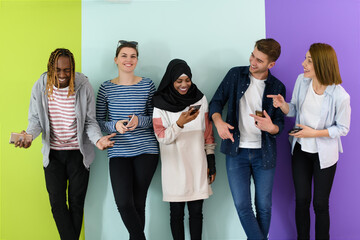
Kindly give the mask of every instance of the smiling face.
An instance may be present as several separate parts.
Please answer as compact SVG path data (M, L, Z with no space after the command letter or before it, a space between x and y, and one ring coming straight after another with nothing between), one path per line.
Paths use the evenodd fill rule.
M116 64L117 64L120 71L129 72L133 72L136 66L138 61L136 49L128 47L123 47L120 51L118 55L114 60Z
M184 95L186 94L191 86L192 83L190 78L186 75L181 75L173 84L173 85L175 89L179 94Z
M267 78L268 73L268 69L272 68L275 64L275 62L270 62L267 55L264 53L260 51L255 47L249 58L250 66L249 70L252 75L256 78L261 80L265 78Z
M302 65L304 69L304 77L313 79L316 78L315 70L314 68L313 61L311 57L309 50L306 54L305 60L303 61Z
M60 56L58 59L56 66L56 75L55 86L59 86L60 88L64 88L69 86L70 81L71 77L71 69L70 58L67 56Z

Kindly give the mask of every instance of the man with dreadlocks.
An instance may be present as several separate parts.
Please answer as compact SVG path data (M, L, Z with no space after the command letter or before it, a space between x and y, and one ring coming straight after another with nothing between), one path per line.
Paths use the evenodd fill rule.
M95 102L93 90L86 76L81 73L75 72L75 66L73 54L67 49L59 48L52 52L48 64L48 71L41 75L39 80L33 86L30 103L28 120L29 124L26 132L21 132L25 135L31 134L34 140L41 132L43 146L42 151L46 185L49 195L52 213L62 240L74 240L79 238L82 224L84 203L89 177L89 167L95 156L92 142L101 150L114 146L114 142L109 139L115 136L115 133L107 136L103 136L95 118ZM15 146L26 148L30 147L32 140L23 140L16 142ZM65 200L68 199L68 206Z

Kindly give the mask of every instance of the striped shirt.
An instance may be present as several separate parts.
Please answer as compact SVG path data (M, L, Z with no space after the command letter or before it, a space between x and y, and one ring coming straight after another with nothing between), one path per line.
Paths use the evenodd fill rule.
M96 117L102 131L108 134L113 133L117 133L117 135L111 139L115 141L114 147L108 149L108 158L119 157L130 157L142 154L157 154L159 153L157 141L154 134L152 126L152 112L153 114L152 98L155 91L155 86L151 79L147 78L142 78L142 80L136 84L132 85L118 85L113 83L109 80L104 82L100 87L98 92L96 108ZM129 131L123 134L118 133L115 126L118 120L129 120L128 116L134 114L140 119L138 125L133 131Z
M69 87L63 88L59 88L53 87L53 93L49 99L49 106L48 110L50 123L50 148L56 150L74 150L79 149L77 134L77 125L75 109L75 94L68 97L68 93Z

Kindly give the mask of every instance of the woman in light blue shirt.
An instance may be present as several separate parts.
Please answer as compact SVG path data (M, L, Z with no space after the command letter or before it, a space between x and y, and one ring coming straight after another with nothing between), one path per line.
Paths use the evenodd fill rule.
M330 224L329 213L329 198L339 156L339 152L343 152L340 136L344 136L348 133L350 125L350 96L341 85L342 81L340 76L337 58L334 50L330 45L322 43L314 43L310 47L302 64L305 73L299 75L296 81L291 101L287 104L281 95L267 95L273 99L273 107L278 107L289 117L296 117L296 127L289 133L292 149L292 168L296 197L296 209L295 213L298 239L310 239L310 209L312 186L312 178L314 178L314 190L313 203L315 214L315 239L330 239L329 228Z

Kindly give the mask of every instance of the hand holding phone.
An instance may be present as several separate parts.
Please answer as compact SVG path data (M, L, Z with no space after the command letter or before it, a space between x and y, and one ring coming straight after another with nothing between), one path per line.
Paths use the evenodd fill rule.
M265 117L264 113L262 112L264 111L260 111L256 110L255 113L255 115L261 117Z
M133 115L129 115L129 121L128 121L126 126L129 131L133 131L138 126L139 122L138 115L137 117L134 113Z
M289 134L293 134L298 132L302 130L302 128L300 127L295 127L289 131Z
M186 124L192 121L197 118L201 105L191 105L187 111L186 110L180 114L179 118L176 122L177 125L181 128L183 128L185 124Z
M26 148L30 147L33 139L33 136L29 134L28 134L24 131L20 132L22 133L13 133L12 131L9 142L11 144L15 144L15 147L22 147Z
M124 121L123 124L125 126L126 126L131 123L134 118L135 114L133 114L131 118L130 117L128 121Z
M202 105L192 105L189 107L191 111L190 114L191 115L195 114L198 110L199 112L199 110L201 106Z
M25 140L26 141L32 141L32 135L24 133L16 133L12 132L11 135L9 142L10 144L14 144L19 141Z

